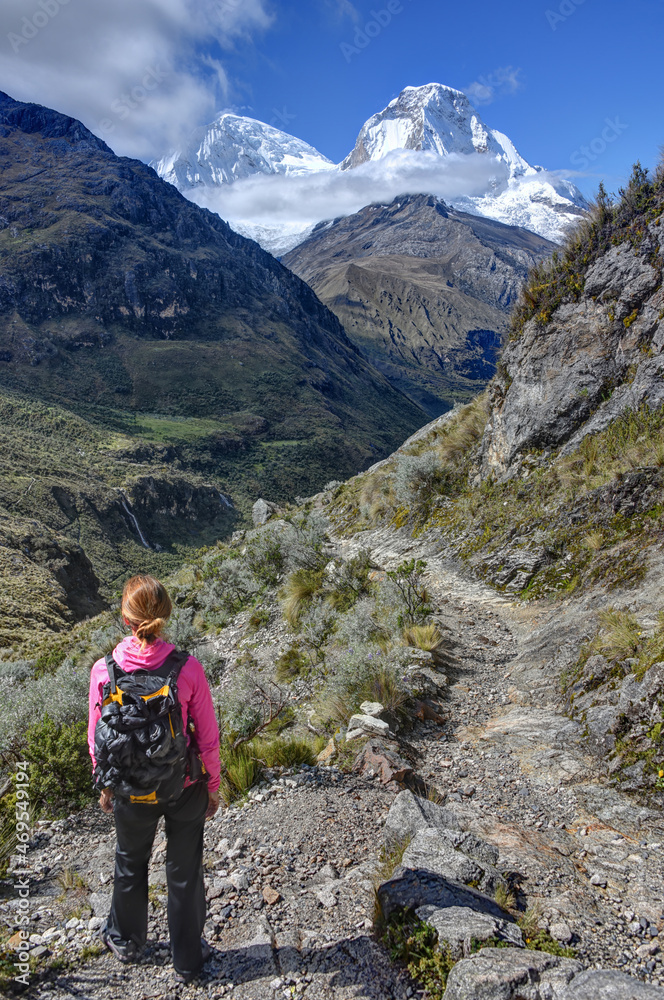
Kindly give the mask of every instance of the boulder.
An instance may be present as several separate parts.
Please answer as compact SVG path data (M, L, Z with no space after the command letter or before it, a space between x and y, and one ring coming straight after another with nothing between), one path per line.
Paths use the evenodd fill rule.
M401 864L406 868L427 870L463 884L479 886L482 890L493 893L499 884L504 884L504 880L496 869L472 859L457 849L435 828L428 828L418 832L403 853Z
M664 1000L664 989L641 981L621 972L610 970L587 970L574 977L566 990L562 993L561 1000Z
M417 663L408 667L406 673L408 687L414 694L426 697L440 695L448 687L448 679L446 675L427 665Z
M458 962L450 972L444 1000L562 1000L565 990L582 967L577 961L540 952L523 949L484 948L473 957ZM592 1000L600 1000L596 994Z
M353 770L362 774L370 773L379 776L381 784L388 784L393 781L399 783L410 784L411 781L416 780L411 765L399 755L394 746L376 738L368 741L353 766Z
M393 912L406 909L416 910L421 907L429 906L435 909L446 909L452 907L466 908L502 920L506 920L506 913L492 898L479 890L462 884L446 877L424 869L412 869L399 865L390 879L380 885L377 890L378 899L383 917L387 920Z
M496 938L519 948L524 947L521 929L507 918L503 919L465 907L453 906L441 909L431 905L425 905L416 910L417 917L433 926L437 932L439 941L448 945L453 958L457 959L463 956L465 948L473 941L482 942Z
M254 527L261 527L279 510L278 506L274 503L261 498L254 503L252 510L252 518Z
M442 831L459 829L459 823L456 816L452 811L426 799L415 796L410 790L405 790L398 795L392 804L385 822L384 837L386 843L393 842L403 842L412 837L421 830L431 827Z
M412 838L421 830L432 828L436 830L455 848L470 857L489 865L496 865L499 855L496 848L471 834L460 829L461 821L452 810L415 795L409 789L399 794L392 804L385 822L384 837L386 844L395 843L403 843Z

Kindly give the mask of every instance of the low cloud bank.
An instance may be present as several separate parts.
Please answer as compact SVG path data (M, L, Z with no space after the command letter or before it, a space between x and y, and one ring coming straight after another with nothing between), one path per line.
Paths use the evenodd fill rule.
M189 199L227 219L268 226L290 224L308 225L325 220L352 214L369 204L379 202L389 203L400 195L426 193L448 201L458 198L497 194L506 189L510 177L507 165L495 158L480 154L440 156L434 153L410 150L396 150L377 162L366 163L352 170L333 170L297 176L259 175L217 188L198 188L185 193Z

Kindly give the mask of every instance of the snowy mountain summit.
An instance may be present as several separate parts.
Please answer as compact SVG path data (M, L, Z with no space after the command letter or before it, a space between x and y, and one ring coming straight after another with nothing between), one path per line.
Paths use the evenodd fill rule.
M387 203L400 194L434 194L457 209L532 231L558 243L589 206L575 185L525 161L509 138L486 125L463 92L435 83L419 87L406 87L391 103L364 123L352 151L338 166L309 144L273 126L225 111L209 124L196 130L184 147L151 164L158 174L194 201L217 212L239 232L256 240L275 255L283 254L305 239L317 223L354 213L376 200Z
M340 165L342 170L349 170L370 162L380 161L396 151L406 149L434 153L440 156L483 154L492 157L506 168L506 181L481 196L471 197L464 196L450 199L454 207L512 225L521 226L555 242L561 242L568 227L576 223L588 206L586 200L572 183L550 175L542 167L532 166L522 157L506 135L486 125L463 92L435 83L419 87L407 87L384 109L370 118L362 127L353 150Z
M251 118L225 112L220 114L210 123L195 130L184 148L173 151L161 159L150 164L161 177L174 185L182 192L201 186L215 186L231 183L259 174L301 175L307 173L335 169L335 164L307 143L270 125Z
M435 83L420 87L407 87L385 108L367 121L360 132L354 149L341 164L341 169L350 169L372 160L378 160L397 149L431 151L439 155L485 153L525 169L529 166L506 136L491 130L484 124L464 93L442 85Z

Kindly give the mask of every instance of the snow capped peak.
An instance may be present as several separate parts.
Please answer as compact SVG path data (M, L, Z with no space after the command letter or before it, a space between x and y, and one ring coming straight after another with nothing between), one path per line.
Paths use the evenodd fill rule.
M407 87L384 109L368 120L360 131L355 147L341 165L341 169L350 169L368 161L381 159L396 149L410 149L435 152L439 155L485 153L504 161L513 169L523 172L530 168L507 137L488 128L463 92L437 83L433 83L420 87Z
M185 146L150 164L163 179L167 180L183 192L199 186L216 186L229 183L261 173L295 175L334 169L334 164L309 144L266 123L228 112L222 112L209 124L196 129Z
M351 215L377 198L391 199L400 194L434 194L461 210L531 230L558 243L588 207L575 185L526 162L508 136L487 126L465 93L437 82L418 87L409 86L363 125L353 151L338 166L309 144L269 124L229 112L222 112L210 123L197 129L184 146L151 164L159 175L196 203L219 213L235 230L253 239L278 256L304 240L316 224L344 212Z
M444 157L481 155L493 158L507 175L507 180L478 197L459 197L450 199L454 206L465 211L529 229L555 242L561 242L567 229L575 224L589 206L573 183L551 176L543 168L530 165L520 154L511 140L504 134L487 126L464 93L436 82L419 87L407 87L381 111L370 118L361 129L353 150L340 165L343 171L388 158L399 150L410 149Z

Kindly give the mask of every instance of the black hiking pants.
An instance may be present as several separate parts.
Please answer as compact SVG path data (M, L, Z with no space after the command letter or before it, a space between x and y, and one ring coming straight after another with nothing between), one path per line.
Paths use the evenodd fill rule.
M117 837L114 886L111 909L106 926L107 935L118 943L133 941L139 947L144 946L147 936L148 896L148 865L159 817L164 815L167 840L166 867L168 894L168 917L173 965L179 973L196 973L202 965L201 938L205 921L206 907L202 865L203 833L208 800L207 784L200 782L187 787L174 803L153 805L134 803L122 798L116 798L114 808Z

